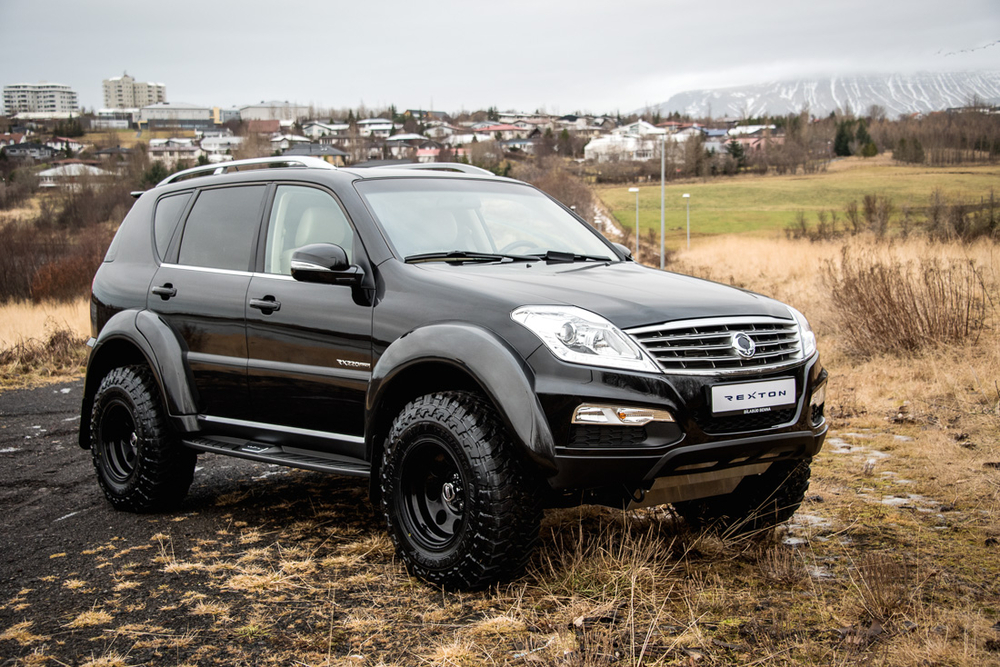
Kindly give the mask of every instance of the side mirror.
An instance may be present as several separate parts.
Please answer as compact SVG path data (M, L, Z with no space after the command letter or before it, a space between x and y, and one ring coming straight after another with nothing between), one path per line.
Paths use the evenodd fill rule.
M364 274L361 267L350 265L346 251L341 246L327 243L319 243L303 246L294 252L290 261L292 278L299 281L330 284L353 285L359 284Z
M634 259L632 255L632 251L626 246L620 243L614 242L613 245L620 251L625 255L627 261L631 261Z

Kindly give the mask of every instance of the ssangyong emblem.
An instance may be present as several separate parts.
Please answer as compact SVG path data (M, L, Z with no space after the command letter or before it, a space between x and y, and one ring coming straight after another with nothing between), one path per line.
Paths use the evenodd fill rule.
M732 346L739 356L745 359L750 359L755 355L756 349L755 343L747 333L743 332L736 332L732 334L731 341Z

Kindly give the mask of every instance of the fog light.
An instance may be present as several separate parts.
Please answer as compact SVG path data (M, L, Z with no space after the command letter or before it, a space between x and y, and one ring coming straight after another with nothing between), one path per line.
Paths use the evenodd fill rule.
M582 404L575 410L572 421L573 424L605 425L629 425L640 426L652 422L675 422L670 411L657 409L588 404Z
M815 389L811 398L810 405L814 407L821 406L825 403L825 399L827 384L825 381L821 386Z

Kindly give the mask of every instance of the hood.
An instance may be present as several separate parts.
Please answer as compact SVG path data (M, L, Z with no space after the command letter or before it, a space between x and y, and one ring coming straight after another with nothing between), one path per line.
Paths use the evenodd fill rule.
M511 310L523 305L543 305L560 304L578 306L602 316L623 329L677 320L721 316L770 316L790 319L789 311L777 301L754 293L713 282L650 268L631 262L607 264L575 263L516 262L505 264L479 264L449 265L444 263L420 264L420 269L434 273L434 279L449 282L453 289L468 289L508 304Z

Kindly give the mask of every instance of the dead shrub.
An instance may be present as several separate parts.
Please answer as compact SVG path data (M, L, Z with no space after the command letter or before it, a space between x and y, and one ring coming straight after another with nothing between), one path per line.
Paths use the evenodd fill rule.
M870 553L862 556L849 572L853 594L860 611L869 617L882 623L886 623L904 614L910 609L919 590L916 581L914 568L885 554Z
M934 344L977 340L984 327L990 301L980 270L973 261L922 259L912 262L903 262L897 259L881 257L874 253L853 253L845 246L839 264L829 261L824 265L823 278L831 292L836 319L849 348L867 358L881 353L906 353Z
M77 335L68 328L51 324L45 340L33 339L20 340L11 347L0 350L0 378L28 375L33 373L48 375L77 372L86 360L86 339Z
M67 254L52 260L38 269L31 282L31 299L36 302L46 300L69 301L87 293L95 273L101 263L114 233L106 227L91 227L80 234L77 242Z

